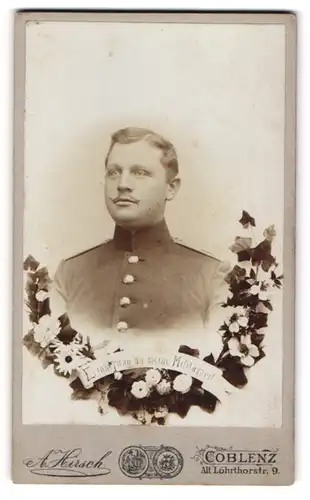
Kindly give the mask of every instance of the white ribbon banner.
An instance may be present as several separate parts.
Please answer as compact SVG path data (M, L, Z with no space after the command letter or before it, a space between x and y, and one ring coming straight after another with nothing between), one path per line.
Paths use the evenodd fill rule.
M79 368L79 378L86 389L91 388L96 381L117 371L121 371L142 368L153 368L171 370L188 375L202 382L202 388L207 391L215 395L219 400L223 401L229 395L238 390L223 378L222 371L218 368L202 360L187 354L179 353L166 354L158 353L128 353L122 351L113 354L107 355L103 358L96 360L91 360Z

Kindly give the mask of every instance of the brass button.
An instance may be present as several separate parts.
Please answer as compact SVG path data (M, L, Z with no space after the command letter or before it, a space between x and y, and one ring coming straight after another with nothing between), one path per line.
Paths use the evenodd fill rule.
M130 256L128 257L128 261L130 264L134 264L139 262L139 257L137 256Z
M128 329L128 324L125 322L122 321L117 324L117 330L120 332L126 332Z
M128 284L130 284L134 282L135 278L131 275L127 274L129 275L125 275L123 279L123 283Z
M131 300L127 297L122 297L120 300L120 305L123 307L125 307L131 304Z

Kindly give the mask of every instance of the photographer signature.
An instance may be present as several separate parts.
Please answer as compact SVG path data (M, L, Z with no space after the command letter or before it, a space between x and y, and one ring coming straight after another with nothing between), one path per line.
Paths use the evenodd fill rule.
M97 460L86 458L83 457L83 448L68 449L70 450L60 449L51 449L41 457L33 458L28 458L23 461L24 464L32 474L56 477L90 477L107 475L111 473L111 469L105 466L105 460L111 455L112 451L107 451Z

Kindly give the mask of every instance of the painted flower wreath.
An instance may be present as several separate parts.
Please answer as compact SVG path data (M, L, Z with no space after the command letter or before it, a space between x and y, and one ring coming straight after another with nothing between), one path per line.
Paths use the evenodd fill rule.
M50 306L49 290L51 282L47 268L42 266L32 256L28 256L24 262L25 284L25 305L30 323L30 327L23 339L24 346L42 362L43 369L52 365L56 375L67 378L72 391L72 399L97 399L100 414L106 413L109 406L115 408L120 415L130 415L142 425L153 424L164 425L170 412L184 418L192 406L197 406L209 413L213 413L219 400L217 396L202 386L202 382L189 374L163 368L141 368L118 370L96 380L91 387L85 387L81 381L80 368L96 360L95 352L88 339L71 327L67 313L54 319ZM277 273L278 265L275 258L271 253L272 243L276 235L275 227L271 225L263 233L263 240L254 247L252 237L237 237L229 249L236 254L238 261L226 278L229 288L227 299L221 306L227 310L226 318L218 329L222 342L222 350L215 360L213 353L202 360L220 371L223 379L236 388L243 388L247 383L246 371L265 356L264 345L265 332L268 325L268 315L273 309L271 301L271 290L282 288L284 275ZM245 228L252 232L256 220L244 210L239 223ZM200 360L200 352L188 346L183 345L178 348L180 353ZM118 352L116 347L114 354Z

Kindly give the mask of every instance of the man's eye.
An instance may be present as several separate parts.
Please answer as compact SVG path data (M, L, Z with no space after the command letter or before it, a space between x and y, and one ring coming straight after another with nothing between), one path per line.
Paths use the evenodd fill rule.
M145 170L139 169L141 170L136 170L134 173L134 175L139 177L142 176L147 176L148 174Z
M107 171L107 176L110 177L117 177L118 175L118 171L115 169L111 169Z

